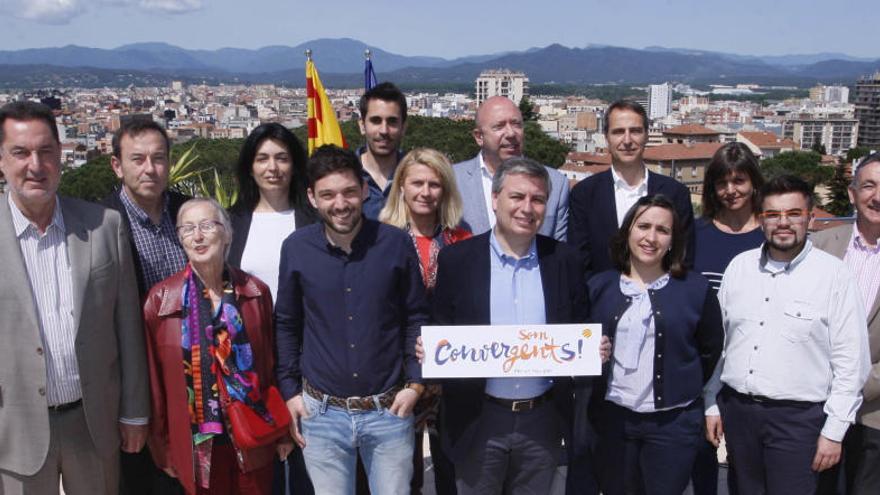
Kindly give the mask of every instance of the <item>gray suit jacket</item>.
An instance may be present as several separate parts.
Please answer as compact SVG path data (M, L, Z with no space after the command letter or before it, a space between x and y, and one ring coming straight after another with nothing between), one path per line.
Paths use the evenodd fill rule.
M872 366L871 371L863 388L864 400L858 416L858 422L875 429L880 429L880 293L877 294L867 316L867 323L869 334L869 343ZM843 225L816 233L811 238L815 246L843 260L852 235L854 225Z
M74 320L76 327L75 351L79 368L84 412L90 434L99 454L103 456L115 455L120 445L118 421L120 417L145 418L149 416L149 391L141 313L127 232L120 216L116 211L75 199L61 198L60 204L67 234L67 247L70 260L74 303ZM27 476L36 473L45 462L49 445L49 415L46 395L40 393L47 384L45 357L37 350L43 346L39 321L21 249L15 234L6 194L0 196L0 259L3 265L3 282L0 286L0 381L0 469Z
M455 164L453 168L458 186L464 205L463 223L475 236L490 230L489 218L486 208L486 200L483 191L479 155L469 160ZM556 170L545 166L550 176L551 184L551 192L548 201L544 221L538 233L562 241L566 241L569 204L569 186L567 178Z

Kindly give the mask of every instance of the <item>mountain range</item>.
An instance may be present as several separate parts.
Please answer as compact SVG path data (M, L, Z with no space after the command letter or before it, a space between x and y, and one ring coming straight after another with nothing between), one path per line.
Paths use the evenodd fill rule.
M524 50L447 59L427 56L408 56L395 54L353 39L314 39L295 46L269 46L257 49L223 48L215 50L190 50L164 43L140 43L105 49L75 46L0 51L0 85L8 87L55 86L71 78L95 85L126 85L141 79L252 83L282 83L293 84L304 79L305 50L310 48L325 85L339 87L356 87L362 84L364 50L370 49L378 78L412 86L471 84L482 70L501 67L524 71L533 84L638 84L673 81L701 84L750 82L765 84L808 86L819 82L851 84L859 77L880 70L880 59L859 58L837 53L804 54L777 56L751 56L690 49L655 47L637 49L598 45L574 48L556 44Z

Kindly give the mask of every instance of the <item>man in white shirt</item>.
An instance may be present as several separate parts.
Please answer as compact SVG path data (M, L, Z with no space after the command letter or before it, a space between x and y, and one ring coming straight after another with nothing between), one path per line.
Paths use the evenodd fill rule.
M726 334L725 353L706 391L707 438L716 445L725 432L727 447L741 494L782 493L813 494L816 490L819 473L839 463L843 436L854 421L862 399L861 390L869 371L867 331L863 303L853 277L843 261L813 247L806 234L812 207L812 188L798 177L784 176L769 181L762 189L761 219L766 241L762 247L742 253L733 260L724 274L719 294Z

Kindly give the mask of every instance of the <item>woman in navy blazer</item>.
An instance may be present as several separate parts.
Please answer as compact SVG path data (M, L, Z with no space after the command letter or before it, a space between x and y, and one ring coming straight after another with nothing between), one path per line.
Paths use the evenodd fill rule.
M614 342L613 357L603 370L603 380L597 385L593 411L598 433L597 454L600 488L607 495L628 493L679 494L685 490L702 433L703 415L702 390L712 373L722 350L723 332L718 301L704 276L686 270L684 266L686 239L673 203L661 194L641 198L627 214L611 244L611 254L616 269L595 275L587 282L591 309L590 321L602 323Z

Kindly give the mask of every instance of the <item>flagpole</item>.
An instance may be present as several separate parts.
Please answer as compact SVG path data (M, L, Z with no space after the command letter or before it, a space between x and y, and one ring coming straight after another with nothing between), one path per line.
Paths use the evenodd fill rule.
M308 62L312 60L312 50L310 49L306 49L305 52L304 52Z

